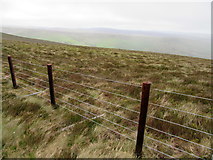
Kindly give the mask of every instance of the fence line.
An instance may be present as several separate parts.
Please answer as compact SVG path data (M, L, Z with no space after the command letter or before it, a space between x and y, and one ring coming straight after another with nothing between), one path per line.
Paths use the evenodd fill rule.
M37 92L30 94L22 96L22 97L26 97L39 94L40 93L46 92L44 91L40 91L38 92Z
M111 120L101 117L100 118L113 124L120 127L130 131L133 132L135 131L127 127L123 126L111 121ZM74 107L84 111L85 112L86 112L94 116L98 116L98 115L94 113L82 108L75 105L74 106ZM62 101L67 104L71 104L71 103L64 101L60 99L57 100Z
M74 99L82 103L84 103L88 105L90 105L97 108L104 110L104 111L115 115L120 117L121 118L131 121L133 121L122 116L115 114L111 112L107 112L109 111L103 109L91 104L81 101L69 96L65 95L65 96L69 97L70 98ZM124 128L130 131L134 132L135 131L131 129L118 124L109 120L104 119L107 121L111 121L109 122ZM16 76L19 78L23 80L25 80L31 83L33 82L31 81L29 81L20 77ZM95 115L93 116L97 116L97 115L91 112L87 111L89 113ZM45 89L49 89L48 88L41 85L39 85L45 88ZM57 92L60 94L64 95L65 94L60 93L62 92ZM101 118L103 119L102 116ZM86 111L85 109L84 111ZM135 122L134 120L133 122Z
M170 136L173 137L177 138L190 143L197 145L201 147L207 148L208 149L213 150L212 148L199 144L189 140L183 138L169 133L167 132L162 131L155 128L151 127L147 125L145 126L148 128L154 130L158 132L160 132Z
M93 97L87 94L80 92L79 92L75 90L70 89L66 87L63 87L59 85L55 84L55 86L63 89L68 90L72 92L77 93L81 95L83 95L89 97L98 101L103 102L116 107L122 108L129 111L136 113L138 113L139 115L140 112L130 109L124 107L120 105L112 103L113 102L110 102L96 98Z
M120 84L132 86L141 88L141 86L139 85L137 85L129 83L119 81L106 78L99 77L91 75L85 74L84 74L77 72L68 71L60 69L55 69L56 71L60 71L73 74L80 75L85 77L89 77L97 79L104 80L110 82L112 82Z
M172 148L177 150L181 152L187 153L187 154L197 158L203 159L204 160L204 159L192 153L190 153L186 151L173 146L165 143L156 139L152 138L148 136L144 136L147 137L149 139L150 139L157 142L165 145Z
M123 107L117 104L112 103L107 101L101 100L97 98L95 98L86 94L70 89L69 88L60 86L55 84L55 86L71 91L79 94L84 95L97 100L98 101L99 101L112 105L116 107L119 107L125 109L129 111L134 112L139 114L140 112L130 109ZM177 109L173 108L160 105L153 103L149 103L152 105L160 107L165 108L172 110L181 112L197 116L209 119L213 119L213 118L209 117L194 113L190 112ZM46 81L43 80L32 76L34 78L39 80L40 81L47 83L48 83L50 82ZM30 75L22 73L23 72L16 72L27 76L30 76Z
M169 123L179 126L189 129L202 133L208 135L213 136L213 134L203 131L193 128L183 125L170 121L160 118L153 116L148 115L148 117L159 120Z
M110 102L102 100L100 100L97 98L95 98L91 96L87 95L83 93L78 92L70 89L69 88L60 86L55 84L55 86L65 89L66 89L79 94L88 96L89 97L95 99L99 101L101 101L105 103L111 104L111 105L125 109L129 111L131 111L139 114L139 112L134 110L129 109L116 104L114 104ZM181 112L197 116L209 119L213 119L213 118L206 116L190 112L177 109L173 108L160 105L153 103L149 103L152 105L160 107L165 108L172 110ZM48 81L45 81L41 79L39 79L35 77L34 78L44 82L49 83ZM30 76L30 75L19 72L16 72L24 75L26 75Z
M16 71L16 73L21 74L26 76L33 77L33 78L46 83L50 83L49 82L42 79L37 78L28 74L27 74L20 72Z
M180 126L185 128L189 129L202 133L212 136L213 136L213 134L203 131L193 128L183 125L170 121L160 118L148 115L148 117L160 120L165 122L170 123L174 125ZM132 122L136 124L138 124L138 122L128 119L124 117L108 111L106 109L105 111L115 115L119 117L127 120ZM94 105L92 105L88 103L81 101L79 102L84 103L88 105L94 106ZM34 82L24 79L22 80L30 81L28 82L32 83ZM69 97L73 99L73 97L70 97L69 95ZM96 106L95 106L96 108L100 108ZM78 101L80 100L74 99ZM43 85L42 87L44 87ZM46 89L48 89L47 87Z
M111 94L139 102L141 102L141 100L120 94L105 90L90 86L86 84L83 84L65 79L60 78L55 76L55 79L63 81L82 86L88 88ZM66 95L61 92L56 92L63 96L66 96L74 100L87 105L98 109L118 117L122 119L122 120L126 120L135 124L139 124L136 121L129 119L118 114L107 110L95 105L88 103L77 98L72 97L68 95ZM86 77L94 78L102 80L105 80L109 82L117 83L141 88L141 86L128 83L119 81L112 80L107 78L103 78L85 74L58 69L54 70L59 71L80 75ZM55 86L83 95L104 103L131 111L135 113L140 113L140 112L130 109L124 107L110 102L93 97L87 94L83 93L55 84ZM150 118L156 119L165 122L178 126L192 130L201 133L211 136L213 136L213 134L211 133L190 127L174 122L150 115L146 115ZM151 129L156 131L179 139L208 149L213 150L212 148L196 143L178 136L157 129L146 125L147 128ZM204 100L213 101L213 99L196 96L180 93L172 91L161 90L156 88L152 90L161 92L168 93L185 96ZM153 103L150 103L151 105L168 109L172 110L193 115L212 120L213 118L206 116L177 109L168 107ZM194 154L163 142L145 135L149 139L167 146L197 158L202 158ZM98 115L86 109L80 107L58 98L57 100L69 106L71 106L81 110L94 116L98 116ZM95 121L93 122L121 136L133 141L137 141L132 138ZM99 117L108 122L113 124L131 132L136 132L132 129L114 122L106 118ZM35 70L25 68L19 65L16 65L17 68L26 70L43 75L47 76L47 74L42 73ZM63 106L61 108L67 109L71 112L72 112L82 117L91 121L92 119L75 111L69 109ZM172 156L151 147L142 144L146 147L171 158L175 158ZM28 63L20 60L15 59L15 61L26 64L31 65L38 67L45 67L45 66L32 63ZM49 81L46 81L18 71L17 73L37 79L46 83ZM34 84L36 83L20 76L16 76L24 81ZM35 92L31 94L27 95L28 96L35 95L46 91L47 90L39 91L40 92ZM44 87L43 85L35 84L43 88L48 89L48 87ZM32 90L22 87L22 88L31 92ZM39 96L50 101L50 100L40 95ZM36 90L33 86L26 85Z
M116 93L108 91L93 87L82 84L72 81L60 78L56 77L54 78L60 80L75 84L89 88L97 90L108 93L118 96L129 99L140 102L140 100L126 96L125 96L121 94Z
M83 117L84 118L89 120L107 129L117 134L126 138L130 140L134 141L136 140L129 137L114 130L108 127L101 124L86 117L76 112L65 107L61 106L62 108L67 109L76 114ZM175 158L174 157L167 154L158 150L153 148L146 145L143 145L146 147L160 153L165 155L171 158ZM76 105L70 104L69 105L74 107Z
M16 59L17 58L13 58L13 60L18 62L26 64L35 66L39 67L43 67L46 68L46 66L41 65L33 63L30 63Z
M21 84L27 87L29 87L35 90L40 91L42 91L35 88L32 87L32 86L24 84L24 83ZM42 98L43 98L49 102L51 101L47 98L43 96L37 95ZM33 92L33 91L23 87L22 88L27 91Z
M19 76L16 76L19 78L23 80L24 81L26 81L30 83L35 83L35 82L25 79ZM48 87L43 86L39 84L35 84L45 89L48 89Z
M91 121L99 125L100 126L101 126L107 129L108 130L109 130L123 137L133 141L137 141L136 140L129 137L114 130L113 130L110 128L99 123L95 121ZM174 157L167 154L163 152L153 148L144 144L143 146L148 148L149 149L162 154L170 158L174 158ZM61 106L61 107L70 111L88 120L89 120L88 116L87 119L85 116L81 115L78 113L72 110L72 111L68 108ZM32 92L33 91L26 88L22 87L23 90L24 88L24 90ZM64 103L66 103L70 105L71 106L75 106L75 105L68 103L64 101L60 100L61 101ZM28 87L31 87L32 89L32 86L24 84L23 82L22 84ZM51 101L50 100L42 96L39 97L46 99L47 101ZM38 89L34 88L33 89L38 91Z
M144 146L150 149L162 154L170 158L171 158L175 159L176 158L163 152L153 148L144 144L143 146Z
M187 94L179 93L172 91L161 90L159 89L154 89L154 90L166 93L170 93L178 95L186 96L189 97L193 97L194 98L206 100L213 101L213 99L201 97Z
M160 118L153 116L148 115L148 117L156 119L167 122L167 123L171 123L171 124L183 127L189 129L202 133L213 136L213 134L203 131L193 128L183 125L181 125L181 124L170 121ZM138 122L131 120L127 118L114 113L108 111L104 109L100 108L96 106L80 100L74 98L70 96L64 95L66 96L73 99L85 104L101 109L105 111L106 112L111 113L109 114L114 114L114 115L127 120L132 122L136 124L138 124ZM24 79L22 79L27 81L29 80ZM32 81L29 81L30 82L32 83ZM60 91L59 93L61 94ZM44 87L43 85L42 87ZM47 87L46 89L48 89Z
M132 122L136 124L138 124L138 122L134 121L122 116L112 112L108 111L104 109L91 104L80 100L76 98L70 97L72 96L65 95L60 92L57 92L60 94L64 96L66 96L81 103L83 103L90 106L104 111L108 113L118 117L122 119L124 119L128 121Z
M122 84L136 87L140 87L141 89L141 86L140 85L132 84L124 82L114 80L106 78L99 77L91 75L79 73L80 72L73 72L65 70L59 69L54 69L56 70L65 72L73 74L77 74L83 76L94 78L102 80L105 80L111 82ZM191 97L205 100L213 101L213 99L202 97L192 95L181 93L176 92L172 91L168 91L155 88L155 89L152 90L163 92L166 93L171 93L175 94L180 95ZM40 67L44 67L44 66L36 64L29 63L15 59L16 61L20 61L21 63L25 63L31 65L39 66Z
M190 114L204 118L211 119L213 119L213 118L206 116L204 116L199 114L193 113L186 111L181 110L173 108L160 105L153 103L149 103L149 104L160 107L172 110L181 112L185 113Z
M45 76L46 76L46 74L36 71L29 69L28 69L24 67L22 67L18 65L14 66L17 67L17 68L27 70L32 72L35 73Z
M111 129L111 128L105 126L99 123L97 123L103 126L109 130L124 137L130 140L136 141L135 140L131 138L116 131ZM67 102L60 99L58 100L70 106L78 108L77 107L77 106ZM80 116L82 116L82 115L72 110L72 111ZM96 120L95 122L94 120L93 122L97 124ZM61 106L62 108L64 107L62 106ZM85 118L84 116L83 118ZM86 117L86 119L87 119L87 118ZM88 119L89 121L89 118Z
M203 131L193 128L183 125L170 121L160 118L152 116L147 115L149 116L147 117L149 117L163 121L165 121L165 122L180 126L186 128L199 132L209 135L211 135L212 137L213 134L205 132L206 131ZM119 118L123 117L123 118L136 124L138 124L138 122L130 120L131 119L126 119L126 118L122 116ZM24 79L22 79L27 81L31 83L32 83L34 82ZM88 87L90 86L85 86ZM111 111L110 113L112 114ZM116 115L119 116L121 115ZM42 87L44 87L43 85ZM89 104L88 102L87 104ZM83 104L83 101L82 102Z

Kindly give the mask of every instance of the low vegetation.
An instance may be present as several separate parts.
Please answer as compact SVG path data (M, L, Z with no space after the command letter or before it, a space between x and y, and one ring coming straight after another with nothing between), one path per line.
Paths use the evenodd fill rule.
M140 93L141 89L138 87L109 82L102 80L61 71L62 70L73 72L77 72L139 85L146 80L152 82L150 102L206 116L211 117L212 110L210 101L165 93L155 90L156 88L164 90L168 90L202 97L211 98L211 61L204 59L173 55L148 52L75 46L53 43L25 38L15 37L9 35L3 34L3 71L2 75L3 105L2 113L3 121L3 157L8 158L79 158L134 158L135 142L116 134L97 124L99 123L128 136L135 139L136 135L137 125L131 122L120 118L93 107L72 99L72 97L135 121L138 121L138 114L133 112L98 101L103 100L121 105L122 107L138 111L140 106L140 102L113 95L90 88L63 81L56 78L61 78L88 86L117 93L137 99L140 99ZM208 119L167 109L149 105L149 115L161 118L211 133L211 121ZM184 138L196 143L209 147L211 147L211 136L167 123L149 117L147 121L147 125L158 129ZM172 146L204 158L210 158L211 154L210 150L198 146L147 128L146 131L146 136L159 140ZM46 81L48 77L29 70L47 74L46 64L53 63L53 68L55 84L56 101L58 105L58 109L54 109L45 98L49 99L48 84L38 79ZM101 118L94 119L95 123L86 120L80 116L65 109L63 107L68 108L78 113L91 118L94 116L73 107L63 104L62 100L83 108L98 115L104 114L103 117L121 125L131 128L135 132L131 132L108 122ZM192 156L169 147L149 139L145 138L146 145L175 157L188 158ZM12 90L12 86L7 63L7 54L12 56L19 87ZM144 147L143 152L143 157L163 158L167 156ZM30 96L24 96L38 91L33 89L45 91L36 95ZM31 65L17 61L19 60L41 66ZM84 93L90 96L82 95L76 92ZM73 124L73 126L65 130L63 129ZM65 87L71 90L64 89Z

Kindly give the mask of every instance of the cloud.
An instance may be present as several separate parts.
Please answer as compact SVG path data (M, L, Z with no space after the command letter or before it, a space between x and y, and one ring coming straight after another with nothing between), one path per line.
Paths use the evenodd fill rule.
M1 10L3 16L2 18L4 26L40 27L53 27L68 28L101 27L106 27L122 29L152 30L169 31L192 32L197 32L210 33L211 13L210 1L198 2L187 2L178 3L174 1L173 3L169 2L161 2L161 3L154 1L145 2L137 0L122 0L124 1L116 0L105 0L101 1L95 0L2 0Z

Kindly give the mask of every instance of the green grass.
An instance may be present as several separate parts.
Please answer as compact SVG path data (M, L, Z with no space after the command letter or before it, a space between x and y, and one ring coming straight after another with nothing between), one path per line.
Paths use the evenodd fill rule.
M56 70L59 69L93 75L136 84L140 84L145 81L152 81L150 102L159 104L195 113L211 117L212 110L210 102L187 97L169 94L165 94L154 90L154 88L177 91L183 93L204 97L211 98L211 60L181 56L147 52L140 52L117 49L109 49L75 46L52 43L37 40L13 37L9 37L3 34L3 44L2 51L5 56L10 54L13 58L32 63L43 65L49 63L53 64L54 77L62 78L90 86L110 91L128 96L134 98L140 99L140 89L133 87L80 76ZM103 108L133 120L138 121L138 115L117 107L105 104L98 101L55 86L56 97L56 101L59 105L59 109L54 109L43 99L38 96L49 98L49 94L48 90L36 96L26 97L20 97L31 93L24 90L22 84L31 85L28 89L32 89L31 87L43 90L39 85L48 86L47 84L32 77L36 77L47 81L47 76L43 76L23 69L23 67L41 72L46 74L46 67L38 67L13 61L15 68L16 75L25 78L22 80L17 78L17 82L20 87L13 90L6 62L6 58L3 58L3 77L2 75L3 103L3 157L8 158L16 157L23 158L63 158L86 158L134 158L135 143L111 132L94 123L87 121L81 123L66 131L61 132L62 128L83 121L83 118L62 108L64 105L59 100L60 98L97 114L103 114L103 111L95 109L90 106L80 103L67 97L66 95L71 96ZM211 121L194 116L149 105L149 114L158 117L208 132L211 132ZM96 90L83 87L55 79L55 84L87 94L93 97L121 105L130 109L139 110L140 103ZM211 137L156 120L148 118L147 123L148 125L176 135L206 146L211 146ZM146 129L146 135L159 140L173 146L209 159L212 153L208 150L200 147L159 133L150 129ZM149 146L176 157L186 158L193 157L150 140L145 139L145 143ZM105 112L104 118L136 130L137 126L128 121L119 118ZM99 118L96 121L131 137L135 137L136 132L131 133L121 128L115 126ZM151 158L161 158L166 157L161 154L148 149L144 148L144 157ZM79 113L91 117L91 115L87 115L82 111L73 107L68 107ZM28 74L31 76L23 75L17 72ZM30 83L24 80L34 81L34 83ZM63 93L65 97L58 93Z

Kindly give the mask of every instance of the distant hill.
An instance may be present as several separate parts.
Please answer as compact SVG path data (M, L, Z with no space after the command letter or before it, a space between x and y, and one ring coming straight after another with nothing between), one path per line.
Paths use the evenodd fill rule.
M132 50L144 51L148 51L172 54L204 58L211 59L211 47L210 35L198 34L169 33L163 32L140 31L126 30L122 30L106 28L98 28L76 29L66 29L54 28L50 29L44 28L14 28L4 27L3 32L24 37L40 39L68 44L77 45L90 46L110 48L116 48Z

